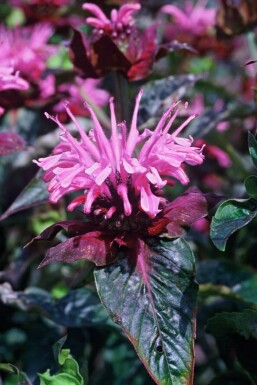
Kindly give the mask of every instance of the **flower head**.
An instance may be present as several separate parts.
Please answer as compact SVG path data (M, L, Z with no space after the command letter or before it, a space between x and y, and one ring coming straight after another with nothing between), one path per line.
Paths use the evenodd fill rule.
M153 24L142 30L134 24L133 14L141 8L140 3L128 4L130 3L123 4L118 10L113 8L109 19L97 5L90 3L85 3L82 8L92 13L96 17L88 17L85 22L93 27L92 33L87 37L80 31L75 29L72 41L70 46L71 50L71 56L75 67L82 71L84 77L98 77L110 71L117 71L121 72L130 80L137 80L147 77L152 70L154 62L158 59L158 54L159 50L157 38L157 25Z
M136 12L142 7L139 3L131 4L125 4L121 6L119 10L113 9L112 10L110 15L110 19L108 19L101 9L97 5L90 3L83 4L83 9L88 11L92 13L95 17L89 17L86 19L86 23L94 27L94 33L101 36L101 35L105 34L115 39L123 39L131 33L131 28L134 23L132 16Z
M215 23L216 9L206 8L206 0L200 0L194 5L192 1L188 1L186 2L183 10L179 8L174 5L166 5L162 7L161 11L168 14L173 17L173 22L169 30L169 37L173 39L178 37L182 33L186 34L190 33L194 36L200 36L206 33L207 29L214 27Z
M177 103L173 103L160 120L154 131L146 130L140 134L137 128L137 117L142 91L137 96L129 134L125 122L117 124L113 98L110 99L110 106L112 133L109 139L106 135L90 105L87 106L95 128L86 134L67 106L65 108L78 130L80 138L76 139L71 135L65 126L61 124L57 117L46 115L57 123L61 130L61 143L53 150L53 155L35 161L45 172L44 180L49 183L50 200L54 203L66 194L72 191L83 190L83 194L74 200L67 209L72 210L83 203L83 212L91 217L109 220L115 218L115 226L126 218L135 217L142 215L146 218L155 218L167 201L162 196L162 187L176 179L185 185L190 181L184 169L184 164L195 165L201 164L203 160L202 149L192 146L192 138L187 139L179 137L180 132L196 115L191 116L172 133L169 133L170 128L178 113Z
M37 82L46 68L46 61L51 54L55 52L55 48L46 43L52 34L52 28L47 24L38 24L32 27L18 27L14 29L9 29L3 26L0 26L0 46L1 44L0 57L1 65L6 66L12 66L21 73L22 76L26 77L29 81Z

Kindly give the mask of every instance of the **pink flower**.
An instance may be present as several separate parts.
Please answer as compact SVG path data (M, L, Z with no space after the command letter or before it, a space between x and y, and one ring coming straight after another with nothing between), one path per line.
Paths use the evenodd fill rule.
M14 75L13 72L13 68L11 67L2 67L1 65L0 70L0 91L4 91L8 89L10 89L25 90L29 88L29 86L28 82L20 77L18 72L17 71Z
M0 54L0 61L2 66L12 66L21 73L22 76L33 82L37 82L46 68L46 62L50 55L55 52L55 47L47 44L47 43L53 32L49 24L38 24L34 26L24 27L18 27L14 29L9 29L4 26L0 26L0 43L1 47Z
M187 1L184 5L183 10L174 5L166 5L160 9L161 11L168 14L172 17L172 23L169 27L168 31L168 35L170 39L175 39L182 33L187 34L189 33L194 36L200 36L205 34L209 29L214 27L215 23L216 9L211 9L205 8L206 2L205 0L200 0L195 4L191 1Z
M17 71L14 75L13 72L13 68L11 67L4 67L0 66L0 92L5 91L11 89L22 90L26 90L30 87L29 86L28 82L20 77L18 72ZM5 110L6 109L1 106L0 107L0 116L4 115Z
M92 13L96 17L89 17L86 19L86 23L94 27L94 32L100 36L104 34L111 36L113 39L124 40L131 32L131 28L134 23L132 16L132 14L140 10L141 6L139 3L131 4L126 4L122 5L118 11L115 9L111 10L110 19L108 19L101 9L97 5L90 3L85 3L82 8Z
M85 22L94 27L92 32L88 38L80 31L74 29L74 35L70 45L71 49L71 56L75 67L80 70L85 77L98 77L110 71L116 71L121 72L130 80L138 80L144 78L149 75L152 70L154 62L159 58L159 50L157 39L157 25L155 24L141 30L135 25L132 15L141 8L139 3L121 5L120 10L112 9L110 20L97 5L90 3L85 3L82 8L92 13L96 17L88 17Z
M58 124L61 130L61 142L54 150L51 156L39 160L34 162L45 171L44 180L49 183L50 200L54 203L69 192L82 190L83 194L74 200L68 207L69 211L82 204L84 213L95 218L102 217L112 223L111 219L116 218L112 226L122 225L130 226L129 222L129 216L143 216L154 219L166 203L162 190L165 185L177 180L185 186L189 181L188 177L184 169L184 164L197 165L203 162L202 148L192 146L192 138L182 138L178 136L183 129L196 115L191 116L172 133L168 133L179 111L178 103L173 103L160 120L154 131L146 130L140 134L137 128L137 117L140 99L142 95L142 91L137 95L130 131L128 135L125 121L117 125L113 98L110 99L110 107L112 131L110 139L106 136L92 108L88 104L87 107L94 125L93 130L86 134L67 106L65 108L77 128L80 135L80 140L75 139L56 117L46 115ZM128 221L123 219L127 217Z
M90 101L97 107L102 107L106 105L108 101L109 97L109 93L105 90L97 87L100 85L101 81L100 79L92 79L94 78L83 79L79 77L76 77L73 83L63 83L58 87L58 91L65 95L69 103L69 108L75 116L87 116L88 112L83 105L84 98ZM54 112L63 112L63 103L59 102L54 108Z

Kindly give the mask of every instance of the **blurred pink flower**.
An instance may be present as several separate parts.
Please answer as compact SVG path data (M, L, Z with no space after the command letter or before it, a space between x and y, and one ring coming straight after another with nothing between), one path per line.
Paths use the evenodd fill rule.
M169 26L167 32L170 39L176 39L178 35L185 34L190 34L194 36L200 36L205 34L209 29L214 27L215 23L216 9L206 8L206 0L198 0L196 4L189 0L185 2L183 6L183 10L174 5L166 5L161 8L161 12L168 14L172 17L172 22Z
M105 34L110 36L116 40L123 40L132 32L131 27L133 26L134 22L133 18L131 17L133 13L137 12L141 7L140 3L130 4L126 4L122 5L119 10L113 9L112 10L110 15L110 19L108 19L101 9L101 8L94 4L90 3L84 3L82 8L92 13L96 17L89 17L86 19L86 23L94 27L94 32L99 36Z
M137 80L147 77L152 70L153 64L158 58L159 49L157 38L157 27L155 23L142 30L135 25L132 15L141 8L140 3L128 4L124 4L117 10L113 8L109 19L97 5L90 3L85 3L82 8L92 13L96 17L90 17L86 18L86 23L92 26L93 30L88 39L81 31L75 30L73 38L71 42L71 54L75 67L82 71L83 75L90 77L100 77L109 71L117 71L121 72L130 80Z
M29 86L28 82L20 77L18 72L17 71L14 75L13 72L13 68L11 67L4 67L0 66L0 92L5 91L11 89L22 90L26 90L30 87ZM0 117L5 111L5 107L4 109L1 105L0 108Z
M13 73L13 68L11 67L4 67L0 66L0 91L4 91L8 89L10 89L25 90L29 88L29 85L27 81L23 79L19 76L19 71L14 74Z
M26 77L26 79L33 82L37 82L46 68L46 62L50 55L56 51L55 47L47 44L47 43L53 32L51 26L48 24L35 24L37 25L26 27L19 27L12 29L7 28L1 24L0 29L0 44L1 48L0 53L0 57L1 65L6 66L12 66L19 71L22 77Z
M83 105L83 102L85 99L92 102L95 106L100 107L105 106L109 99L109 94L105 89L98 88L101 82L101 79L92 79L94 78L83 79L79 77L76 77L73 83L63 83L58 87L58 91L64 94L69 103L69 108L71 112L75 115L80 116L88 116L89 114L87 110ZM63 112L63 104L64 103L60 102L54 106L54 112Z
M51 156L39 160L34 162L45 171L44 180L49 183L48 188L51 202L55 203L64 195L72 191L85 190L84 194L73 201L68 207L69 211L82 204L84 205L84 213L96 216L102 214L108 219L115 215L128 217L138 212L143 212L150 218L155 218L167 201L162 197L162 189L166 184L175 179L185 185L190 181L184 170L184 164L197 165L203 162L202 148L192 146L192 138L186 139L178 136L183 129L196 115L191 116L185 121L170 135L169 130L179 112L178 103L173 103L168 110L162 117L154 131L146 129L141 135L137 128L137 117L142 91L137 95L130 131L127 136L126 122L117 124L115 115L113 98L110 99L111 124L112 128L111 138L107 138L92 108L87 105L94 127L87 135L66 105L66 111L76 126L80 135L80 140L75 139L60 122L57 117L46 115L58 124L62 132L60 144L56 146Z

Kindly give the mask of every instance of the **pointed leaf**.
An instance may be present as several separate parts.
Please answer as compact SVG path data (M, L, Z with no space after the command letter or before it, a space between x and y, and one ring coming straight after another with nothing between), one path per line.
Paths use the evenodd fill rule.
M102 236L100 232L95 231L82 235L76 236L67 240L48 250L45 257L38 267L42 267L48 264L56 262L63 262L70 263L74 262L78 260L85 260L93 262L98 266L102 266L113 262L116 257L116 254L112 252L110 245L110 239Z
M95 275L98 292L103 303L109 312L113 321L119 324L133 345L149 373L158 385L179 385L192 384L194 356L194 338L197 286L194 280L194 257L189 247L185 241L180 239L173 241L165 239L151 238L148 245L142 241L138 241L138 245L134 255L127 249L120 253L120 257L117 262L109 266L95 270Z
M70 53L71 59L75 67L83 73L87 74L88 77L93 77L93 78L97 77L96 73L93 66L88 58L88 50L86 38L84 34L80 31L75 29L73 31L73 36L70 45Z
M21 291L15 292L11 289L7 294L7 288L3 286L4 294L0 297L2 301L9 304L15 304L20 307L29 311L33 311L35 309L57 324L72 328L90 326L113 324L109 320L108 315L100 302L96 293L87 287L75 290L71 290L67 295L58 300L54 299L49 292L32 287L23 292ZM59 353L65 341L60 339L59 344L54 345L54 351ZM0 287L0 295L1 293L1 285Z
M254 136L249 131L248 136L248 140L249 152L251 156L254 165L257 169L257 142Z
M6 212L4 212L0 217L0 221L20 211L30 208L47 201L49 196L49 194L46 188L45 182L43 182L42 177L42 173L38 172L36 175L22 191L11 205Z
M222 203L217 210L212 220L211 226L211 230L210 235L212 240L215 245L219 250L224 251L228 239L235 231L249 223L257 214L257 201L252 198L245 200L228 200Z

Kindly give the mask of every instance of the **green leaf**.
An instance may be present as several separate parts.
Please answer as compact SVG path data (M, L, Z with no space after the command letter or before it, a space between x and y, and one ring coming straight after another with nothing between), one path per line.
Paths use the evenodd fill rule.
M49 196L45 183L42 179L42 174L41 169L36 175L23 190L7 210L7 211L0 216L0 221L20 211L30 208L47 201Z
M135 348L139 356L149 373L158 385L173 385L192 384L194 355L193 349L195 324L196 300L198 287L194 280L194 257L188 245L184 240L150 239L147 244L140 240L136 252L132 253L126 249L120 253L120 259L113 264L102 268L96 268L95 276L98 292L103 303L109 312L112 320L120 326Z
M208 384L211 385L255 385L255 383L247 373L243 371L229 371L229 372L222 374L217 377L216 377Z
M250 279L255 275L254 270L247 266L237 264L233 261L228 260L224 259L217 259L211 260L202 261L198 264L197 268L196 279L199 284L208 284L210 283L214 285L224 285L228 287L233 287L240 283Z
M256 384L257 378L257 369L256 365L257 359L257 310L251 309L246 309L241 312L225 312L217 314L208 321L206 331L212 334L215 338L223 359L232 365L235 365L235 360L239 361L243 368L247 370L254 379Z
M234 286L233 291L235 293L244 299L244 300L257 306L257 274L256 274L249 279L248 279Z
M24 372L22 372L15 366L9 363L0 363L0 371L5 371L11 374L16 375L15 378L16 376L17 382L16 380L17 385L32 385L27 376ZM1 380L1 376L0 378Z
M226 243L228 239L235 231L249 223L257 214L257 201L252 198L245 200L228 200L222 203L217 210L212 220L211 227L210 235L212 240L216 247L222 251L226 250L225 249Z
M176 100L177 100L184 96L187 90L195 84L198 80L202 79L206 75L200 74L191 74L185 75L170 76L159 80L155 80L150 82L144 87L144 91L143 95L141 99L139 110L139 118L138 120L139 124L143 124L154 115L160 115L160 109L167 98L171 98L173 94Z
M252 175L248 177L247 177L244 182L247 193L252 196L257 197L257 176Z
M6 303L15 304L27 310L39 310L46 317L47 317L56 323L68 327L77 327L103 325L111 326L113 323L109 319L108 315L101 303L96 293L92 290L88 288L83 288L75 290L71 290L67 295L57 300L52 297L50 293L44 290L32 287L23 292L15 292L10 288L5 285L0 285L0 296L2 292Z
M205 108L203 112L195 119L191 123L188 127L184 132L184 136L187 137L190 135L194 138L202 137L208 134L211 130L216 129L217 125L221 122L226 121L230 121L237 118L242 119L250 115L255 111L255 107L248 104L244 104L236 102L231 102L226 104L219 112L214 108Z
M49 370L42 374L39 374L40 380L40 385L85 385L82 377L79 371L79 366L75 359L71 355L69 349L62 349L59 354L58 361L60 366L60 370L55 374L51 375Z
M249 152L251 156L251 158L255 167L257 168L257 142L255 138L252 133L249 132L248 135L248 140Z

